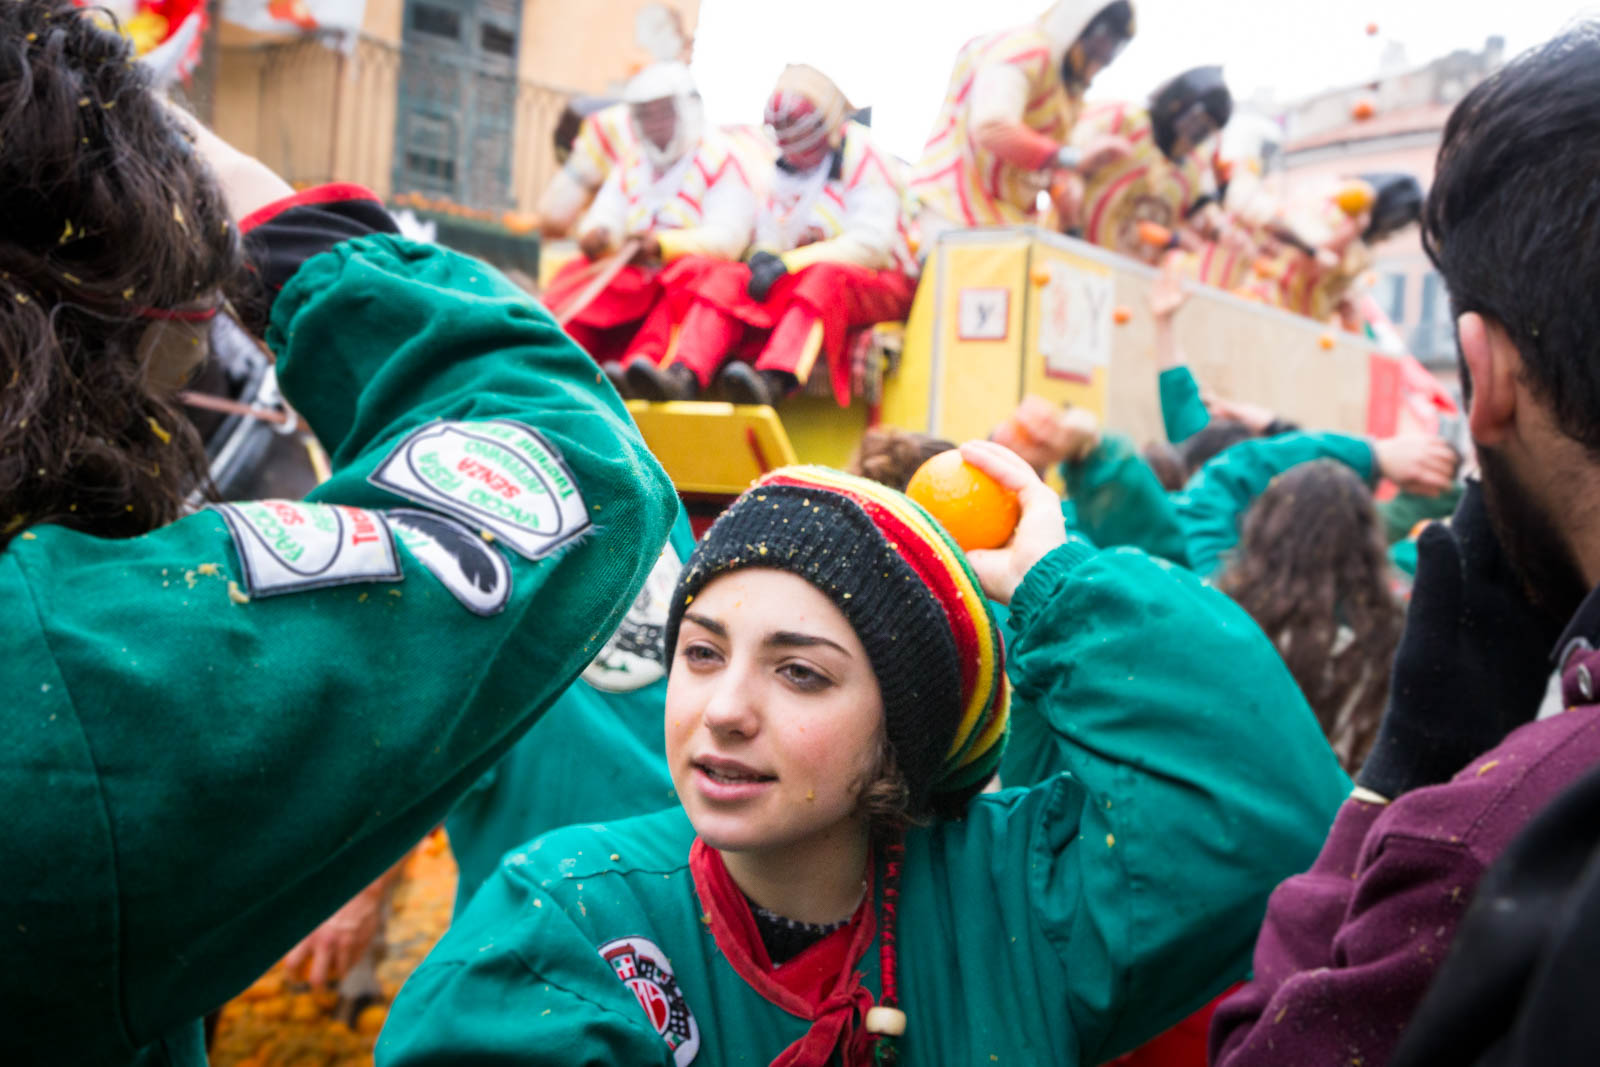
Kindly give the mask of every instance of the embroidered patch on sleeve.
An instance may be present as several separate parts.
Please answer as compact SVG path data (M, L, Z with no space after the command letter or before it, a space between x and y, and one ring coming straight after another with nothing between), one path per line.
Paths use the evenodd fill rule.
M664 547L643 588L629 609L623 621L582 675L585 682L605 692L630 692L652 684L666 675L664 636L671 599L683 567L670 543Z
M480 534L453 520L434 513L410 509L394 509L384 512L391 528L403 546L427 568L461 604L476 615L491 616L505 609L512 589L512 573L506 561Z
M614 940L600 946L598 951L625 985L632 991L650 1021L671 1049L676 1067L686 1067L697 1055L700 1044L698 1024L689 1008L670 964L657 945L645 938L629 937Z
M590 525L587 508L572 474L555 450L533 429L508 419L473 422L435 422L406 435L368 480L380 488L459 518L470 527L486 528L525 558L540 559L579 535Z
M381 513L353 507L280 500L212 504L226 521L238 552L247 590L253 598L353 583L399 581L403 578L390 530Z

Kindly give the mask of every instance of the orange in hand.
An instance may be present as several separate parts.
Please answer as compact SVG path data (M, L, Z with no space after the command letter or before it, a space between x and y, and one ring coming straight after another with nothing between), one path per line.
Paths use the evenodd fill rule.
M1335 193L1334 199L1343 212L1351 218L1373 209L1376 199L1376 192L1370 184L1360 179L1353 179L1344 183Z
M1009 540L1020 518L1020 507L1016 495L1006 490L991 477L965 461L957 450L951 450L937 455L925 462L913 475L906 489L907 495L928 511L944 528L962 549L968 551L1001 547Z

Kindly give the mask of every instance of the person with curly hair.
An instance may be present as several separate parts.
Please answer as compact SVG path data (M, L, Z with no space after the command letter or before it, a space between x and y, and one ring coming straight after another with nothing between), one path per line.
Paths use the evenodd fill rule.
M1347 773L1356 773L1375 739L1387 696L1391 660L1399 639L1404 614L1390 589L1389 565L1370 491L1351 469L1329 459L1298 465L1275 479L1245 515L1240 544L1216 583L1250 614L1279 649Z
M670 484L594 366L515 285L479 261L402 239L375 196L349 185L300 192L162 102L123 38L68 2L14 0L0 7L0 601L8 607L0 659L7 690L4 726L0 955L8 1064L204 1064L199 1018L234 995L428 831L582 670L645 581L675 514ZM183 415L179 390L205 360L211 320L248 294L285 393L328 446L334 473L307 499L208 503L205 449Z

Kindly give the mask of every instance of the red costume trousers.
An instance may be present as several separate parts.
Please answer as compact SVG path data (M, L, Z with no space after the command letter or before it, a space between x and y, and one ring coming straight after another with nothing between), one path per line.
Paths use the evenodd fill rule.
M619 273L606 288L565 325L566 332L600 364L621 359L637 343L648 343L650 337L657 335L663 349L670 336L672 317L664 299L662 273L659 269L630 264ZM580 257L562 267L553 279L545 294L546 303L553 307L559 307L584 289L592 276L592 265Z
M849 404L851 368L847 356L847 341L854 330L881 322L900 321L908 315L916 283L901 271L877 271L846 264L818 263L778 279L764 302L748 297L749 268L743 264L688 256L663 272L666 301L679 325L674 361L690 367L705 388L730 357L752 361L757 369L789 372L804 384L812 370L809 340L817 323L822 325L821 353L826 357L836 398L842 407ZM666 352L664 343L660 349L634 349L660 361Z

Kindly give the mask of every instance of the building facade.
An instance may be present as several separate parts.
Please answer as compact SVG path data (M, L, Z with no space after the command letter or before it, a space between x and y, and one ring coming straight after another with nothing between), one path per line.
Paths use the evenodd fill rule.
M1414 175L1426 190L1430 187L1444 124L1457 101L1505 61L1504 39L1493 37L1480 52L1459 51L1419 67L1408 67L1395 52L1388 57L1388 72L1375 81L1324 92L1287 108L1284 114L1286 179L1289 195L1325 188L1342 178L1365 173L1400 172ZM1454 368L1455 346L1447 292L1423 251L1418 229L1414 226L1376 247L1375 298L1398 327L1411 352L1427 365L1445 370ZM1371 117L1356 118L1371 108Z
M219 30L212 113L218 133L300 185L347 180L367 186L388 200L403 196L492 224L504 215L530 212L557 165L550 134L570 95L610 95L650 57L635 38L635 22L645 8L672 8L690 35L698 16L699 0L675 0L669 5L629 0L365 0L357 32L268 35L228 21L225 9Z

